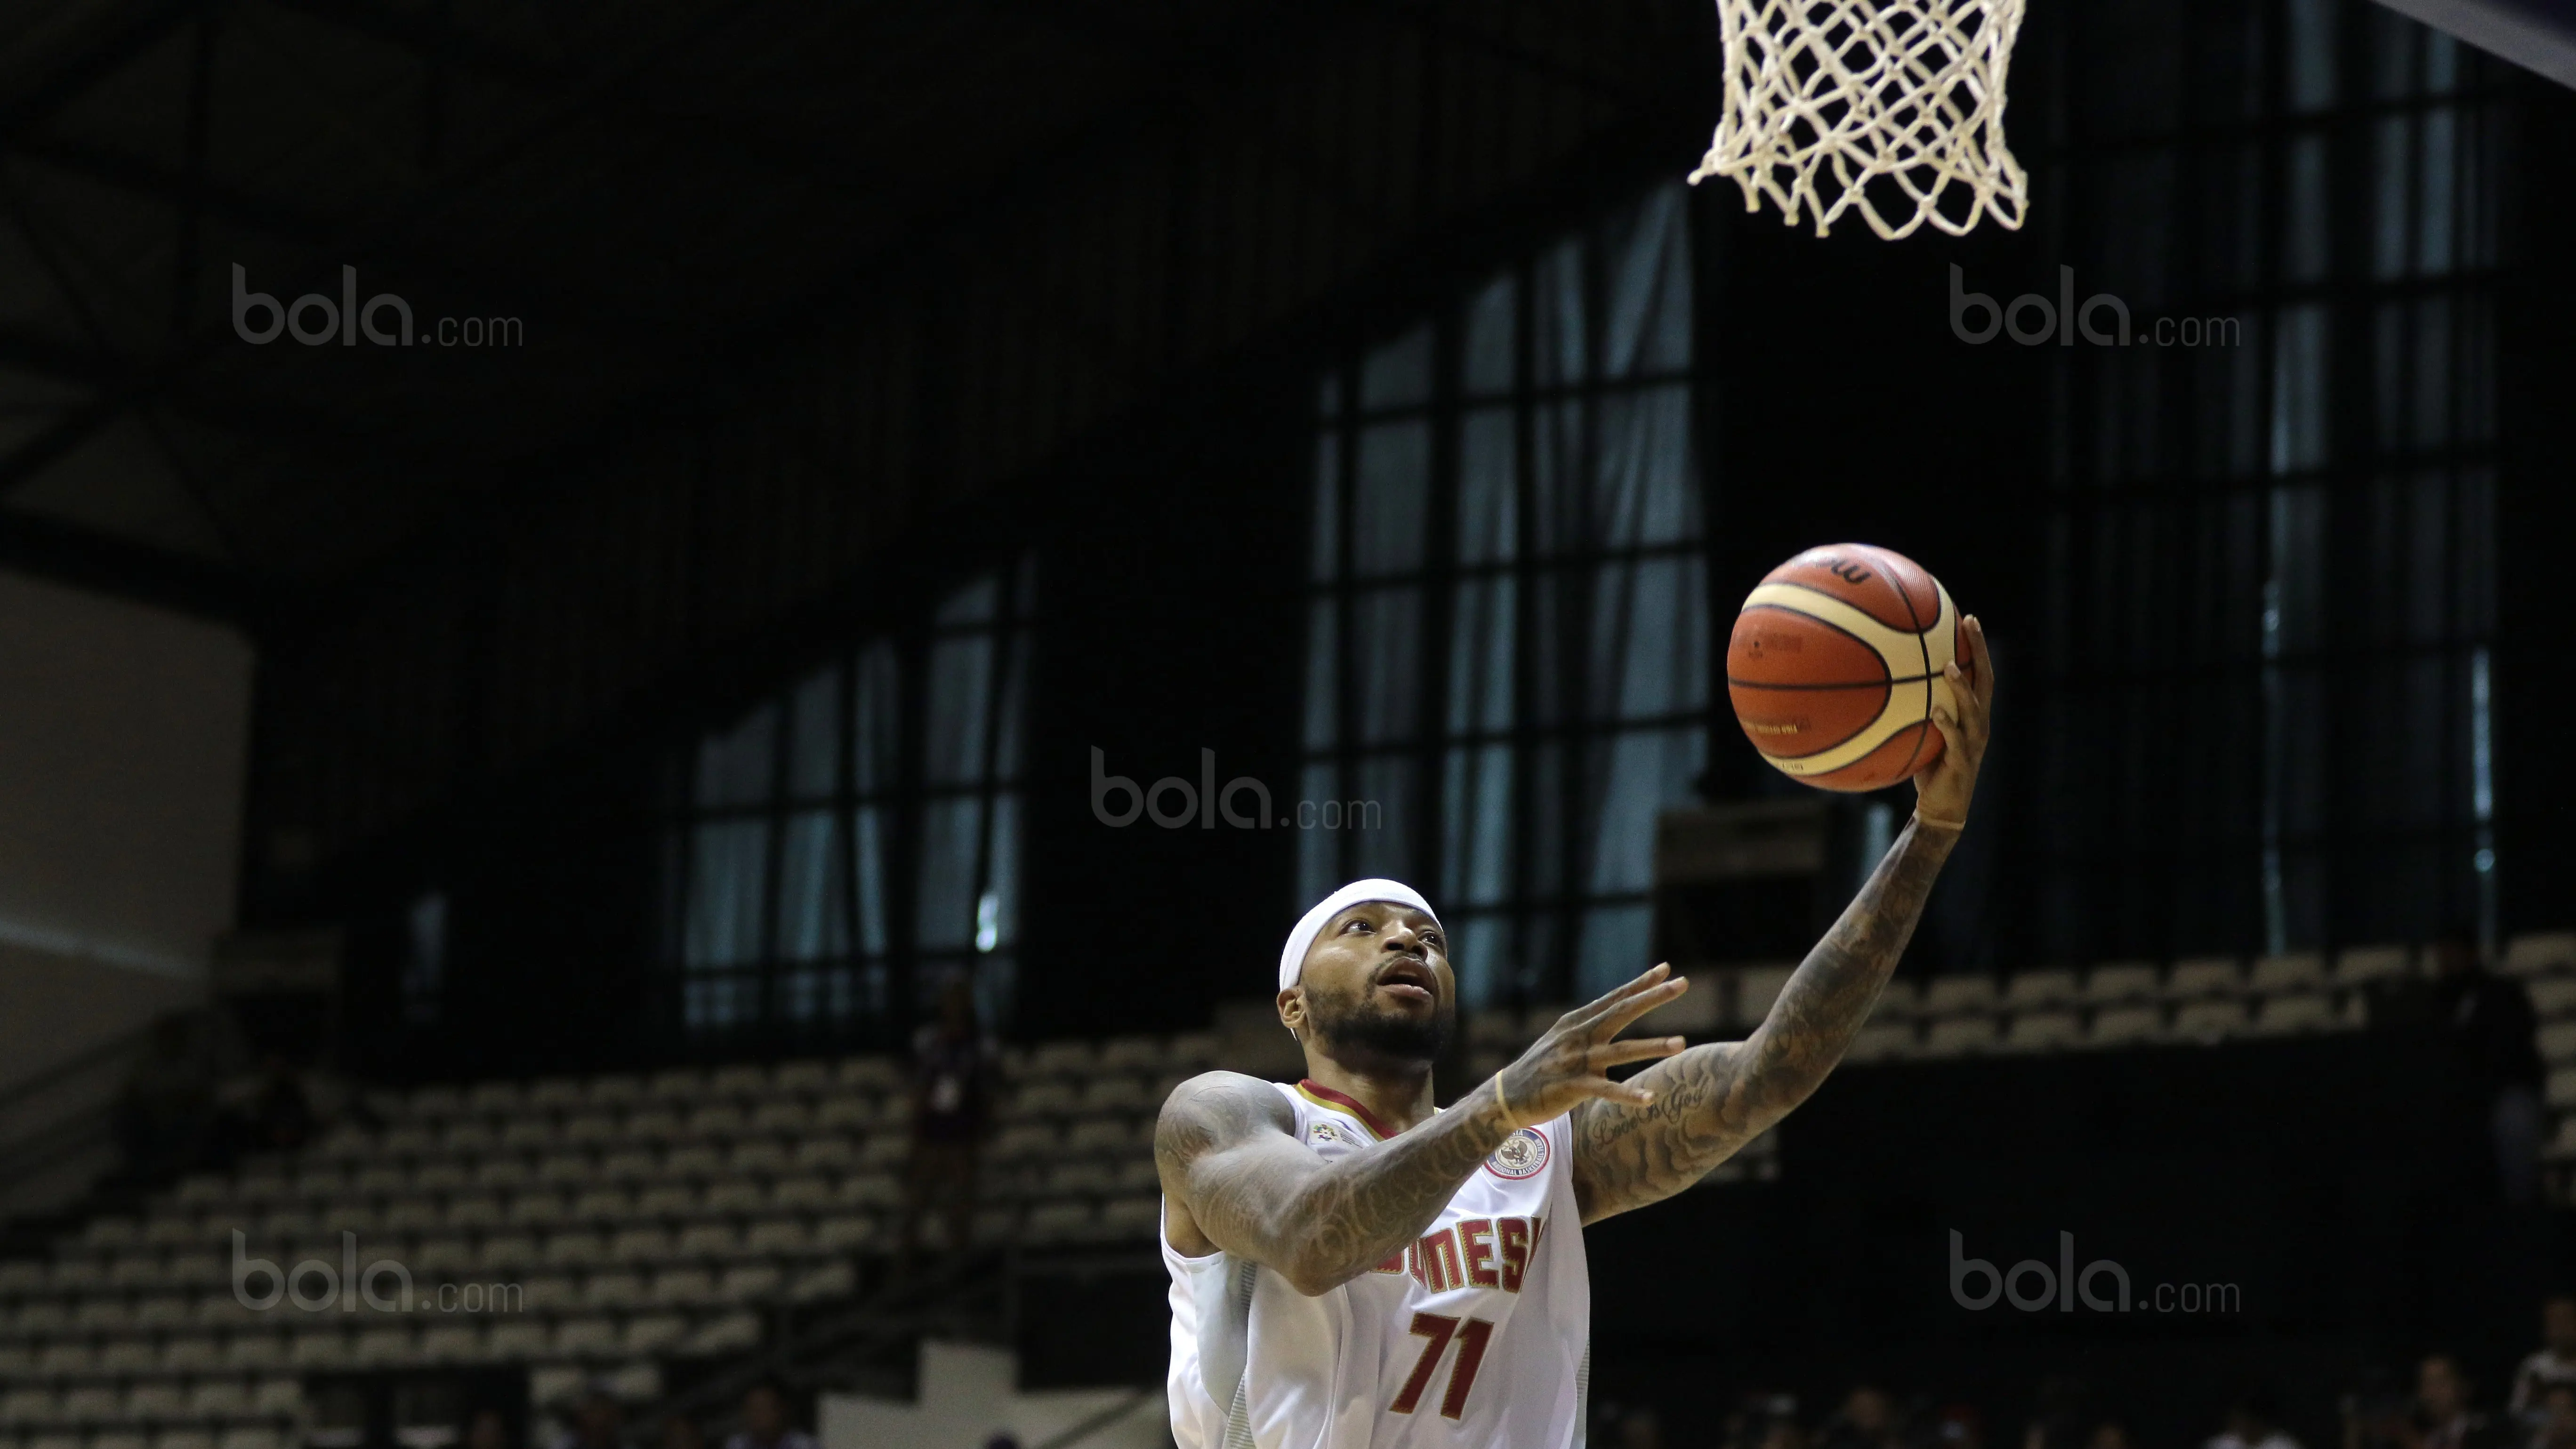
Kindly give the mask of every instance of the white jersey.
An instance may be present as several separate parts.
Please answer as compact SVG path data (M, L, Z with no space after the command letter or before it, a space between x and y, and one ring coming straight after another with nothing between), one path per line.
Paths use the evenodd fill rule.
M1583 1443L1590 1307L1587 1268L1571 1175L1569 1118L1514 1133L1464 1184L1417 1242L1349 1283L1314 1298L1301 1294L1277 1273L1222 1252L1186 1259L1158 1234L1170 1279L1172 1357L1167 1385L1173 1433L1180 1449L1568 1449ZM1298 1139L1327 1161L1381 1137L1361 1104L1310 1082L1277 1086L1295 1110Z

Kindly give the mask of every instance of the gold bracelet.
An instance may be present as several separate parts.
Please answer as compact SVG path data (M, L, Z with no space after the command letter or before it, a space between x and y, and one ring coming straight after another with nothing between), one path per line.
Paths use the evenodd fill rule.
M1494 1085L1497 1107L1507 1126L1516 1132L1526 1129L1516 1118L1510 1108L1498 1073L1492 1080Z
M1965 820L1954 821L1925 816L1918 810L1911 816L1916 823L1937 828L1958 831L1964 831Z

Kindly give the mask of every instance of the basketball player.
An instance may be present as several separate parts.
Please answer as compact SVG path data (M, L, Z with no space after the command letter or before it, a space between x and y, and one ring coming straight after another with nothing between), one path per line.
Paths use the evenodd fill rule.
M1292 1086L1218 1071L1176 1087L1157 1123L1156 1152L1165 1201L1161 1248L1172 1279L1171 1425L1180 1449L1407 1449L1417 1446L1560 1449L1583 1443L1590 1307L1582 1227L1682 1191L1817 1090L1864 1021L1898 960L1965 820L1988 736L1994 672L1979 622L1968 618L1969 670L1946 669L1956 709L1935 708L1945 753L1917 779L1917 812L1862 890L1787 983L1765 1021L1745 1041L1688 1048L1680 1037L1618 1038L1621 1030L1687 989L1662 966L1563 1017L1518 1060L1444 1110L1434 1109L1431 1067L1455 1020L1454 981L1439 920L1419 894L1395 881L1358 881L1319 904L1292 931L1281 959L1277 1010L1304 1048L1309 1079ZM1605 1069L1646 1060L1656 1064L1621 1082Z

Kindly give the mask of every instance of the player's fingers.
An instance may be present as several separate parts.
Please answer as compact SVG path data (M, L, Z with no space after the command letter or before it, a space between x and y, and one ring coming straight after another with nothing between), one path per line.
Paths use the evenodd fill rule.
M1589 1050L1587 1065L1596 1072L1609 1067L1670 1057L1686 1049L1688 1042L1681 1036L1623 1039L1597 1045Z
M1943 738L1947 758L1967 762L1971 757L1967 754L1961 728L1956 714L1949 706L1935 705L1931 714L1931 722Z
M1603 1015L1618 1008L1621 1003L1653 988L1669 974L1669 964L1659 964L1646 972L1590 1003L1568 1014L1564 1022L1579 1026L1591 1026L1601 1019Z
M1606 1013L1591 1024L1590 1030L1597 1041L1613 1037L1643 1015L1679 997L1689 988L1688 978L1673 978L1614 1004Z
M1974 673L1973 687L1980 706L1990 705L1995 687L1994 668L1989 646L1981 621L1977 616L1969 615L1966 621Z

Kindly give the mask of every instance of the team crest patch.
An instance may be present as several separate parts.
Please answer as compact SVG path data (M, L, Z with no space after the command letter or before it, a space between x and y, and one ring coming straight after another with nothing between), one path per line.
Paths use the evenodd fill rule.
M1309 1130L1310 1143L1318 1145L1345 1143L1348 1139L1336 1123L1324 1120L1319 1120L1312 1123Z
M1523 1180L1539 1174L1548 1163L1550 1152L1547 1137L1535 1128L1522 1128L1509 1137L1489 1156L1484 1165L1488 1171L1508 1180Z

